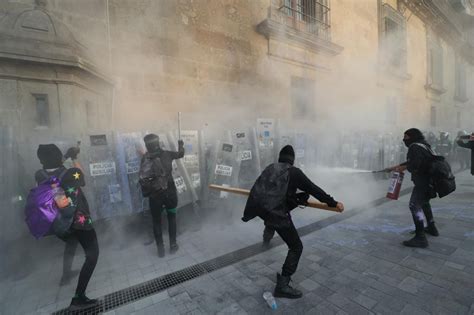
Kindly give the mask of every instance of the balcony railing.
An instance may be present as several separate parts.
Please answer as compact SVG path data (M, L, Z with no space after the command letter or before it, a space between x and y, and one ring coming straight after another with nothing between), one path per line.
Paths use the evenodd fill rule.
M327 0L274 0L271 2L270 13L270 18L279 23L295 29L301 32L312 34L322 39L330 40L330 9Z

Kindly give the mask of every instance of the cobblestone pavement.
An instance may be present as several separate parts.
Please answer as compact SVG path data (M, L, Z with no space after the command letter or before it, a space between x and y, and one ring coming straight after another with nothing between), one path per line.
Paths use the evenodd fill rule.
M304 298L297 300L277 299L278 311L270 311L262 297L263 292L274 288L276 272L280 270L286 254L286 246L278 246L266 252L133 303L121 307L107 314L264 314L425 314L474 314L474 179L467 173L458 174L458 190L450 196L432 201L435 218L440 231L440 237L429 237L430 246L426 249L414 249L403 247L400 243L409 237L413 226L407 205L408 195L395 202L390 202L310 234L303 238L304 250L297 272L293 277L294 285L304 292Z
M294 285L305 293L301 300L278 299L278 313L293 314L356 314L361 313L400 314L474 314L474 179L467 172L458 175L458 189L453 195L432 201L435 217L442 236L435 238L429 236L430 247L426 249L409 249L402 246L401 241L410 237L409 232L413 227L407 205L408 196L361 213L303 237L304 251L297 273L293 277ZM261 254L174 287L160 293L113 310L107 314L226 314L256 314L275 313L268 309L262 297L264 291L273 290L276 274L280 269L286 254L286 246L279 246ZM212 231L202 230L183 234L180 239L181 249L177 255L159 259L153 246L143 246L140 240L125 249L103 249L98 267L91 281L88 293L91 297L99 297L260 241L262 229L262 223L255 220L250 224L231 225ZM49 313L68 306L75 284L75 280L68 286L58 287L62 257L58 256L51 264L42 265L25 280L9 283L3 282L0 288L1 314ZM295 225L300 226L334 215L327 212L300 211L294 214ZM75 259L75 266L79 268L81 260ZM385 184L379 190L385 190Z

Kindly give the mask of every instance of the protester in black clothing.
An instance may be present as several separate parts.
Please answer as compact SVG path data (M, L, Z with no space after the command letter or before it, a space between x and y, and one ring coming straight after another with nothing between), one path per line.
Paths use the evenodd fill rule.
M52 144L38 146L37 155L44 168L36 172L35 177L36 182L40 183L53 175L61 179L60 186L76 208L73 221L69 231L66 236L61 239L66 242L63 265L63 276L61 282L67 282L72 277L71 268L73 257L78 243L83 247L86 258L80 272L75 294L71 302L69 310L73 311L92 306L96 304L97 300L89 299L85 294L86 289L94 270L98 260L99 250L96 233L93 227L88 202L81 188L85 185L84 174L80 165L76 159L79 152L79 148L70 148L64 157L72 159L74 167L67 169L63 166L63 155L58 147Z
M262 200L256 200L261 197L255 197L254 189L255 185L250 194L242 220L245 222L259 215L263 219L265 224L264 241L268 243L276 231L288 246L289 250L281 272L277 274L277 284L274 293L275 297L298 298L302 297L301 291L293 288L289 285L292 276L296 271L303 248L300 238L291 218L290 211L298 205L297 199L303 195L296 190L300 190L305 194L307 199L309 194L332 207L336 207L340 210L344 209L343 204L336 201L308 179L300 169L293 166L295 159L295 154L292 146L287 145L280 151L278 163L273 164L268 167L261 176L269 170L278 172L283 169L282 176L288 176L288 180L286 196L278 196L264 195L263 197L268 199L262 202L268 203L273 201L269 199L278 200L280 197L282 202L274 207L275 211L261 213ZM276 177L281 176L277 173Z
M457 141L457 145L464 148L472 150L471 151L471 174L474 175L474 132L469 136L464 136L460 137Z
M167 189L156 194L152 194L149 198L150 210L152 215L154 235L158 250L158 257L164 257L165 253L162 234L162 211L166 210L167 214L170 245L170 251L172 254L176 252L179 247L176 240L176 217L178 201L177 191L172 174L172 161L184 157L184 142L181 140L178 141L178 151L167 151L160 148L160 140L158 136L154 134L149 134L144 137L144 140L147 151L143 158L159 158L163 167L168 180Z
M429 169L432 160L432 156L429 150L431 147L425 140L422 132L414 127L405 131L403 141L408 148L407 157L407 161L399 165L393 167L387 168L387 171L394 171L403 172L407 169L412 175L412 179L414 186L411 197L409 202L409 206L415 226L415 235L412 239L403 242L403 245L410 247L421 247L423 248L428 246L428 242L425 235L425 231L434 236L438 236L439 234L435 224L430 203L430 199L434 197L430 182ZM424 228L423 213L427 222L427 229Z

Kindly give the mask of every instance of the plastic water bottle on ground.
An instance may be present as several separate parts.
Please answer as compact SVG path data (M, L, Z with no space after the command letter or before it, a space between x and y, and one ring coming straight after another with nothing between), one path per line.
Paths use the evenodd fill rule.
M267 303L270 308L274 310L278 309L277 308L276 300L275 299L272 294L273 293L266 291L268 292L264 292L263 297Z

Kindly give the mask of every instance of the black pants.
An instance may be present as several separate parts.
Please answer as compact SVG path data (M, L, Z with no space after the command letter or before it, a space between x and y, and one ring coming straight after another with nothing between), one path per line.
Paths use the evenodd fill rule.
M72 263L78 244L80 244L84 250L86 259L81 269L76 290L76 295L84 295L88 284L98 261L99 251L98 243L96 233L94 229L89 230L73 230L72 234L67 238L66 243L63 261L63 275L66 275L71 272Z
M421 232L424 228L423 219L423 213L427 221L427 224L431 224L434 223L434 220L430 203L430 198L429 187L425 186L417 186L415 185L412 192L409 203L409 206L415 226L417 231Z
M150 205L150 211L152 216L153 224L153 229L155 240L157 245L163 245L162 228L162 211L166 210L167 214L170 245L176 244L176 235L177 231L176 220L177 194L172 192L171 193L158 197L150 197L149 201Z
M264 240L269 241L273 236L276 230L278 234L288 246L289 250L282 269L282 276L289 276L293 275L296 271L303 249L303 245L296 229L292 221L290 219L290 227L281 228L268 226L265 226L264 235Z

